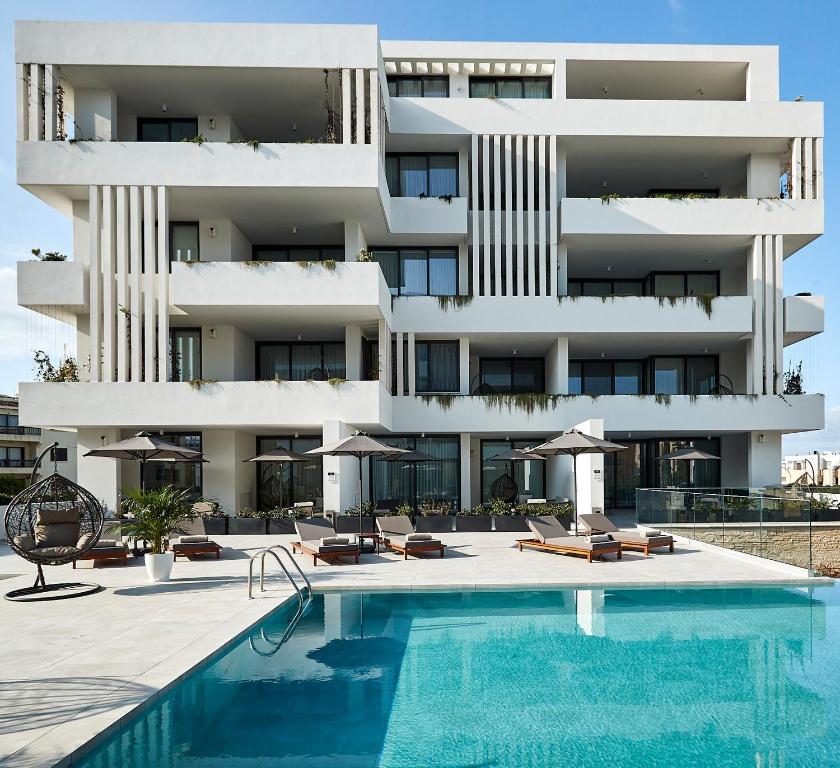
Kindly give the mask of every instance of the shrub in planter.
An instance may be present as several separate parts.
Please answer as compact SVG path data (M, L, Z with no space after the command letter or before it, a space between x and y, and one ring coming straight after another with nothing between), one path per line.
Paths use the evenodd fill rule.
M268 519L269 531L270 534L291 534L295 533L295 521L309 517L312 512L308 509L304 510L292 507L293 508L277 508L270 510Z
M415 527L418 532L431 533L440 533L451 532L454 527L455 520L448 503L425 501L419 506L419 514L416 519L415 523Z
M573 517L574 507L571 502L556 503L550 502L543 504L519 504L514 508L513 513L524 518L528 516L534 517L545 516L555 516L564 527L568 528Z
M335 529L337 533L359 533L359 506L358 506L349 507L344 510L343 514L335 516ZM364 502L361 507L362 517L362 530L365 532L373 532L375 528L373 512L373 504L370 502Z
M228 519L220 505L215 499L201 499L195 501L192 506L192 512L201 518L205 535L222 535L227 533L227 521Z
M456 516L456 530L460 532L491 532L493 517L482 505L478 505L471 509L462 509Z
M240 509L234 517L229 518L228 523L228 532L232 535L265 535L268 531L268 512L260 511L245 507Z

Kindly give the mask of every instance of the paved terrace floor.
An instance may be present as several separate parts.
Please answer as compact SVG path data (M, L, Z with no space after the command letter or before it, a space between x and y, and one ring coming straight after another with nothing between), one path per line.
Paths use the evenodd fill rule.
M88 742L187 673L204 658L254 624L293 593L276 575L267 579L267 591L254 600L247 600L248 557L254 550L272 543L289 543L291 536L224 536L223 560L178 561L169 584L147 584L142 558L129 558L129 566L81 564L75 572L68 566L45 569L49 581L93 580L107 589L85 598L18 605L0 599L0 767L68 765ZM455 533L441 536L448 547L446 558L408 559L389 553L363 555L360 564L313 567L311 558L297 556L317 590L526 588L576 586L639 586L809 582L802 571L684 541L679 542L675 553L644 557L638 553L625 553L624 559L589 563L582 559L515 549L515 540L524 534L490 533ZM6 591L32 583L35 569L17 557L4 544L0 546L0 589Z

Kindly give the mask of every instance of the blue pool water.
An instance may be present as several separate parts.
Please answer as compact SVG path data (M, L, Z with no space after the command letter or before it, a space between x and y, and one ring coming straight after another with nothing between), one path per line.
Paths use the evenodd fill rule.
M808 591L792 588L573 590L533 592L319 594L287 643L277 646L293 610L282 608L111 736L78 764L86 768L136 768L228 766L263 768L422 767L509 767L697 766L769 768L840 766L840 594L831 586Z

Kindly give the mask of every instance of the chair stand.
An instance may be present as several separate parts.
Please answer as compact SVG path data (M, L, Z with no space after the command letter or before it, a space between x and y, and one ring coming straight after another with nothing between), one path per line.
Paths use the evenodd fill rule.
M76 582L58 583L47 585L43 573L42 566L37 564L38 574L33 586L13 590L5 594L5 599L15 602L29 602L66 599L94 594L103 590L102 586L97 584Z

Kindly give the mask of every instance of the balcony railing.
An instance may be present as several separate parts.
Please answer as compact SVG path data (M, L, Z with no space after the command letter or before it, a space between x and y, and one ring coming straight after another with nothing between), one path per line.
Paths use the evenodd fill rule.
M0 434L17 435L32 435L37 436L41 434L41 428L18 426L0 425Z
M32 468L35 463L35 459L0 459L0 468Z
M822 500L804 496L785 497L765 495L757 492L727 493L733 489L691 489L639 489L636 493L637 523L691 539L810 570L836 567L831 563L814 561L813 550L826 551L820 545L821 537L829 535L840 526L840 510L831 508Z

